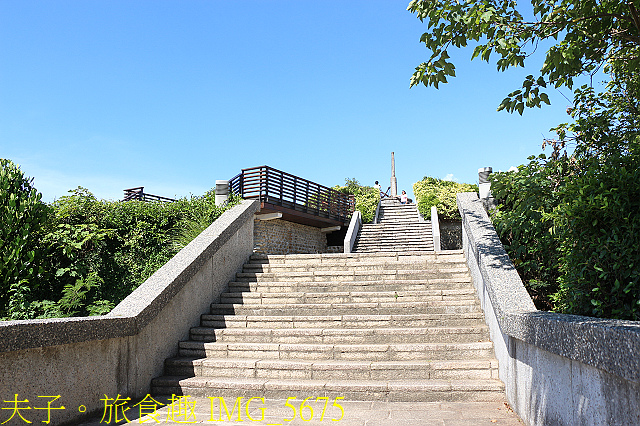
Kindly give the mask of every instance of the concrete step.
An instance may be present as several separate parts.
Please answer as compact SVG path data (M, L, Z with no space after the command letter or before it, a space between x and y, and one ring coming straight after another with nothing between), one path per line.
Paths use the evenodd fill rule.
M394 223L387 235L372 234L359 241L362 250L380 250L384 252L319 255L253 255L217 303L211 304L211 313L201 316L200 326L191 328L189 339L178 344L178 357L166 360L165 375L152 380L152 393L203 396L222 395L234 403L236 397L288 398L299 394L308 397L343 397L348 400L403 401L503 401L505 388L498 378L498 369L488 331L462 252L427 253L431 242L422 235L393 239L393 234L402 234Z
M403 270L362 270L340 271L304 271L284 273L268 273L248 272L236 273L236 282L347 282L358 281L421 280L428 281L434 279L463 279L469 277L469 272L459 268L450 268L449 270L445 269L441 271L435 270L411 270L407 269Z
M317 315L310 316L300 315L284 315L278 316L270 315L220 315L206 314L201 316L201 326L219 328L265 328L269 329L286 328L347 328L362 327L366 328L385 327L439 327L474 326L483 323L483 314L479 312L471 312L469 313L439 314L417 314L375 315L364 314L354 315L329 315L325 316Z
M416 251L433 252L434 250L433 245L415 246L409 246L393 245L381 247L375 246L359 245L355 244L353 250L362 253L378 253L382 251L386 251L395 249L401 251L410 249Z
M426 327L368 328L281 328L277 329L257 328L229 328L195 327L190 330L190 339L194 341L237 343L279 343L288 344L292 343L315 344L363 344L370 343L374 344L391 343L419 343L427 341L437 343L470 343L488 339L488 328L484 324L464 327Z
M458 301L464 300L475 301L476 297L473 289L458 289L456 290L427 290L406 292L400 291L363 291L341 292L248 292L222 293L220 297L220 303L227 304L263 304L316 304L320 303L329 304L360 303L382 303L415 302Z
M233 404L238 396L250 398L257 395L267 398L285 399L295 395L305 395L296 401L299 405L307 395L312 396L312 402L316 397L342 398L346 401L421 401L425 402L438 401L488 401L504 401L504 385L497 379L474 380L325 380L273 379L251 378L227 378L167 376L152 380L152 394L163 395L190 395L195 397L217 395L223 395Z
M258 262L263 263L279 264L283 263L288 264L302 264L306 265L317 264L332 264L336 263L345 264L353 264L355 267L362 264L393 261L404 262L414 262L421 263L425 265L435 262L446 262L452 259L465 261L464 255L462 250L450 250L434 254L414 253L410 252L406 253L402 253L390 252L371 255L370 254L364 255L356 253L351 253L347 254L341 253L309 254L285 255L254 254L250 256L250 263Z
M386 361L310 360L291 360L248 358L170 358L165 363L165 375L172 376L265 378L271 379L326 380L389 380L410 379L453 380L470 379L479 380L496 379L498 375L498 365L496 360L460 360L438 361L428 360Z
M229 282L229 292L244 292L248 291L259 292L328 292L361 291L407 291L439 290L472 288L470 277L466 277L455 280L443 278L426 280L398 280L337 282L256 282Z
M243 268L243 272L248 273L278 273L328 271L346 271L353 272L356 267L358 271L403 270L440 271L450 272L455 269L458 272L467 272L467 265L461 260L424 265L419 263L399 262L386 262L363 264L355 266L344 264L317 264L309 265L301 264L297 265L252 263L245 264Z
M254 304L250 305L240 304L212 304L210 313L216 315L227 315L231 314L244 315L323 315L347 315L374 314L380 315L415 314L448 314L480 312L480 303L476 300L452 300L447 301L393 302L347 303L315 303L286 304L279 302L271 304Z
M218 342L202 342L190 340L179 342L179 356L195 358L212 357L216 358L220 357L301 360L345 360L378 361L437 360L451 360L494 359L492 342L488 341L465 343L413 343L335 344L287 343Z

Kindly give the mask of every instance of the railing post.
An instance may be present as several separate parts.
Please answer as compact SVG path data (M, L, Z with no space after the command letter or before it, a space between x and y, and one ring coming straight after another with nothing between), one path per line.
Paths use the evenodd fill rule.
M229 181L225 180L216 180L215 198L215 202L216 206L220 206L227 202L229 193Z
M282 206L284 205L283 202L283 186L284 174L281 170L280 172L279 189L279 196L280 202L278 203Z

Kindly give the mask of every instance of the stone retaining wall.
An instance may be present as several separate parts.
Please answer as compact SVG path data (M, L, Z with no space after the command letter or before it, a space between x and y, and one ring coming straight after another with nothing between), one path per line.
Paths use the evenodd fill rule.
M476 193L457 194L458 206L463 219L463 247L490 332L499 364L499 377L505 383L507 401L527 425L640 425L640 322L607 320L537 311L499 239Z
M327 252L327 241L326 234L322 233L319 228L308 226L279 219L267 220L256 220L254 226L254 249L255 253L274 254L278 255L285 254L304 254L323 253Z
M178 341L187 339L190 327L199 325L201 314L207 312L212 301L217 299L251 254L253 246L253 217L259 206L258 201L245 201L226 212L199 236L154 274L106 316L22 321L0 321L0 398L5 401L16 399L23 401L18 407L34 407L19 412L34 425L47 420L47 410L41 410L54 398L37 398L41 396L61 396L50 407L66 407L51 410L51 424L76 423L83 413L102 412L105 398L129 397L133 399L143 397L149 392L151 379L162 374L165 359L176 355ZM0 424L10 418L11 410L0 410ZM27 424L16 416L8 424Z

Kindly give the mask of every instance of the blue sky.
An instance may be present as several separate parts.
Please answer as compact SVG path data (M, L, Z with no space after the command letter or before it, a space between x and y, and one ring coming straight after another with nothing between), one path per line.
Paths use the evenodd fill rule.
M238 1L206 0L49 1L0 0L0 156L17 162L49 202L78 186L88 187L98 198L120 199L124 188L143 186L147 192L168 197L200 194L214 186L216 179L229 179L243 168L268 165L327 186L342 184L348 176L371 186L376 179L385 187L389 185L391 151L395 152L398 187L411 193L411 185L426 175L472 183L477 181L477 168L488 166L504 170L525 163L527 156L540 153L543 137L553 136L548 129L569 119L565 111L570 102L557 91L548 92L553 106L527 111L521 116L495 111L502 99L541 66L541 55L533 56L529 69L515 69L499 74L494 65L470 59L471 50L450 51L459 75L438 90L421 86L409 89L409 79L415 67L428 58L428 51L418 40L427 27L406 10L408 0Z

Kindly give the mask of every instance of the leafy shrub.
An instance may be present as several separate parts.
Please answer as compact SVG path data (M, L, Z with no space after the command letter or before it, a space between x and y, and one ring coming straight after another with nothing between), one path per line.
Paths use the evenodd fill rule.
M544 155L539 157L529 157L530 163L519 167L517 171L490 174L492 194L500 203L497 209L492 211L492 222L506 250L517 269L524 284L538 309L551 310L553 306L550 296L558 290L559 264L559 245L554 233L554 218L552 214L559 202L558 187L562 180L563 167L561 162L548 161Z
M538 308L571 314L620 319L640 320L640 200L637 182L640 178L640 155L630 153L622 156L610 155L604 159L593 157L577 163L565 157L549 160L542 156L535 158L516 172L498 173L491 176L493 194L501 203L492 215L494 225L508 253Z
M239 200L233 198L224 208L215 207L215 193L211 191L200 197L183 198L171 203L147 203L139 201L117 202L98 200L87 189L79 187L50 205L37 204L45 212L29 224L39 223L39 232L27 233L33 239L21 245L31 247L23 262L22 270L31 271L26 278L8 269L4 253L1 267L9 272L2 275L3 279L11 278L21 292L3 290L2 294L19 295L8 299L10 309L0 310L0 318L20 319L103 314L108 312L211 223ZM23 227L16 227L20 235L26 235ZM191 233L185 237L183 229L189 229ZM27 193L32 194L36 190L28 189ZM41 199L34 195L32 200ZM9 214L3 210L1 214Z
M363 186L355 179L345 178L345 186L335 186L333 189L345 194L355 195L355 209L361 212L363 223L372 223L375 217L375 213L380 197L379 189L367 186Z
M32 185L33 179L26 178L18 166L6 159L0 159L0 224L0 291L0 318L9 315L20 315L25 309L30 290L36 283L39 271L37 264L40 257L36 247L38 236L47 216L47 209L45 204L41 202L41 195Z
M611 156L603 163L593 160L581 175L575 177L563 187L564 202L557 208L556 225L560 246L561 275L559 291L553 296L559 311L567 313L609 318L640 320L640 191L638 187L640 180L640 155L629 155L616 158Z
M413 190L416 200L419 212L426 219L431 219L431 207L436 206L438 213L439 219L461 219L457 205L456 194L462 192L478 192L477 185L453 182L430 177L424 177L421 181L414 183Z

